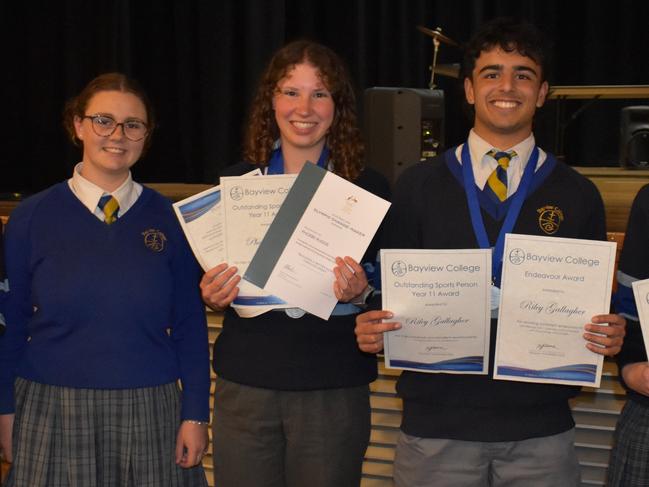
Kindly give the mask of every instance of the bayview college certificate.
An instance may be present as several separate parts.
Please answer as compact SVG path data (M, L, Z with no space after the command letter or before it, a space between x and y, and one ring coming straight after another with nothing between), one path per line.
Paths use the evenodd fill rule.
M390 203L342 178L311 163L306 163L301 171L246 272L244 278L271 293L323 319L328 319L337 302L333 289L335 257L349 256L357 261L361 259L389 207Z
M505 240L501 286L502 291L499 312L494 371L494 378L518 381L552 383L599 387L603 357L588 350L583 335L585 326L593 315L609 313L616 244L612 242L508 234Z
M231 265L237 266L239 274L243 276L279 209L296 179L296 174L281 175L221 177L221 192L225 233L225 260ZM292 307L287 302L264 291L243 278L239 285L239 294L232 305L239 315L246 317L258 315L271 309Z
M220 185L216 186L177 202L173 204L174 210L197 260L205 272L227 260L224 238L223 211ZM243 176L261 175L260 169L256 169Z
M225 253L223 237L223 223L220 186L216 186L193 196L173 204L174 210L197 260L205 272L225 261Z
M403 328L384 334L384 347L386 367L428 372L438 372L472 374L484 374L488 372L490 337L490 301L491 249L451 250L405 250L381 249L382 291L382 308L394 312L394 318L390 320L400 322Z

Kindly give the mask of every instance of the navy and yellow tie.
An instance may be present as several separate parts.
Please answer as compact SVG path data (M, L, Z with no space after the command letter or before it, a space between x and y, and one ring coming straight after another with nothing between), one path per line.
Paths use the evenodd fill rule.
M100 198L98 205L99 209L103 211L105 218L105 223L109 225L113 223L117 220L117 215L119 208L119 203L113 196L109 195L105 195Z
M507 169L512 158L516 156L515 151L504 152L493 149L486 154L492 157L497 161L498 165L490 175L487 181L487 186L491 191L497 200L501 202L507 200Z

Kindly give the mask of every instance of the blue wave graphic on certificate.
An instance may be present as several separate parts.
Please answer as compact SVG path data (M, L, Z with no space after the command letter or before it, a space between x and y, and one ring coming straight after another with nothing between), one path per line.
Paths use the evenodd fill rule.
M518 367L504 365L498 367L498 375L504 375L523 377L552 379L573 380L595 382L597 370L597 366L593 364L575 364L558 367L538 370L529 369Z
M247 306L258 306L279 305L283 305L288 303L275 296L271 295L266 295L264 296L239 296L232 302L236 305Z
M186 224L199 218L220 202L221 198L221 191L215 191L193 201L179 207L179 210Z
M468 356L453 359L430 363L424 363L398 359L390 359L390 367L395 367L413 369L439 371L483 371L484 356Z

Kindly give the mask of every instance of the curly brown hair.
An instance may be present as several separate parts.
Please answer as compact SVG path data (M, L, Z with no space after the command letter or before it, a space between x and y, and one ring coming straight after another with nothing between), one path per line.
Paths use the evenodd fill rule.
M331 94L335 108L334 118L327 135L327 143L330 161L333 165L333 172L350 181L355 180L363 169L364 148L357 123L355 93L347 69L338 55L329 48L310 40L298 40L290 43L278 50L273 56L261 77L250 111L244 141L243 155L245 160L263 166L267 164L275 142L280 136L273 108L273 98L278 91L278 84L297 64L308 63L317 69L320 78Z
M88 83L80 93L66 102L63 112L63 126L71 142L76 146L82 146L82 141L78 139L74 125L74 121L75 117L81 117L85 116L85 111L92 97L99 92L106 91L117 91L125 93L131 93L141 100L144 105L147 116L147 133L143 149L143 155L149 147L151 142L152 134L155 128L155 117L153 108L146 94L137 81L129 78L121 73L113 72L99 75Z

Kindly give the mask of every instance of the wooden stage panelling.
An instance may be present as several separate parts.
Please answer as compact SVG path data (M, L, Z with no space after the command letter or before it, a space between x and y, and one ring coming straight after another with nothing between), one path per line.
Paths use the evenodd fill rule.
M575 167L578 171L588 177L596 184L602 195L605 204L607 221L607 231L612 232L625 232L630 207L633 199L640 188L649 182L649 170L632 170L619 168ZM144 183L148 186L162 193L174 201L179 200L207 189L211 185L203 184L161 183ZM18 204L14 201L0 201L0 216L8 216L13 208Z
M630 208L633 200L639 189L649 182L649 170L636 170L608 167L576 167L575 169L593 181L602 195L606 209L607 231L612 232L625 232Z

